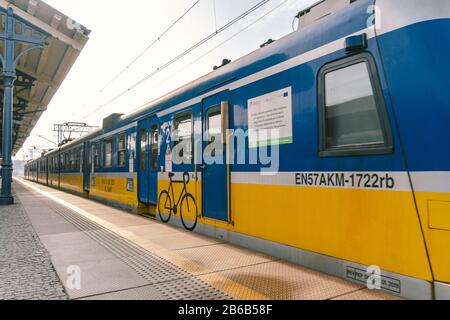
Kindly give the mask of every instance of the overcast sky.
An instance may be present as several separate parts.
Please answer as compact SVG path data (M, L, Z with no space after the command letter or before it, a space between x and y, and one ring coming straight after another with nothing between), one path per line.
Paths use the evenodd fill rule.
M291 32L293 19L297 12L318 0L272 0L243 20L214 38L177 62L112 103L91 114L95 110L139 80L187 49L225 24L258 3L261 0L203 0L161 40L110 86L100 93L101 89L164 31L171 23L197 1L195 0L129 0L125 1L95 0L45 0L50 5L89 28L92 32L88 43L66 79L16 158L21 160L29 154L31 148L46 149L55 146L38 136L43 136L52 141L57 142L52 124L79 121L98 126L106 116L116 112L128 113L186 83L208 73L225 58L234 60L255 50L269 38L277 39ZM199 60L197 59L202 56L249 25L282 3L282 5L266 17Z

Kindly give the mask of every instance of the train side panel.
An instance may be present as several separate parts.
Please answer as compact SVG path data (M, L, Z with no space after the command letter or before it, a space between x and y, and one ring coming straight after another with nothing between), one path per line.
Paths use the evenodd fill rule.
M83 175L81 163L82 155L82 149L80 144L69 149L62 149L60 152L59 180L59 189L80 195L85 195L84 191L83 182Z
M92 162L90 180L91 178L89 197L93 199L101 201L136 212L139 210L139 203L137 193L137 175L138 165L136 159L136 123L127 128L90 141L92 156ZM123 164L119 164L120 149L119 151L119 136L125 136L126 145L125 156L125 160ZM111 141L111 165L105 166L105 141Z
M450 210L450 135L449 131L450 111L450 97L448 93L450 86L450 43L444 39L450 39L450 1L439 0L428 3L416 0L405 0L395 1L377 0L381 13L385 12L385 19L381 21L378 40L394 107L397 115L399 129L410 169L413 186L434 275L436 281L450 283ZM394 32L388 31L395 27L395 23L413 15L421 22ZM391 16L394 11L396 16ZM434 16L432 20L427 19Z

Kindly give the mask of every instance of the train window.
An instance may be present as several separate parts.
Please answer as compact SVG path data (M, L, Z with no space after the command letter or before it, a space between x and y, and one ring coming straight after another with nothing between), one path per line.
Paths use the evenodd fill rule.
M184 113L179 115L174 118L174 130L175 128L174 137L174 147L181 143L186 143L186 145L181 148L179 155L181 164L192 164L193 160L193 120L192 113L190 112L188 113Z
M75 170L76 168L76 150L72 150L71 152L70 150L70 168L68 169Z
M151 170L153 171L157 171L158 169L158 160L159 152L158 148L159 148L158 128L156 125L155 125L151 128L151 135L150 140L151 138L150 144L151 142L151 159L150 157L151 165Z
M80 169L80 158L81 150L82 149L78 148L74 150L74 157L75 161L74 164L74 168L72 169L79 171Z
M112 167L113 153L113 147L112 140L111 138L109 139L104 140L104 166L105 168L109 168Z
M92 167L92 150L93 150L92 148L90 153L88 150L88 167L89 169L87 170L91 171Z
M69 170L70 168L70 158L69 153L66 152L64 155L64 168L65 170Z
M95 168L99 168L100 166L100 146L97 142L93 147L94 160L94 164Z
M345 156L371 154L382 154L392 152L392 141L386 110L379 83L377 72L371 57L366 54L356 57L348 58L336 63L330 64L321 71L319 94L320 99L321 151L321 156L333 156L340 155Z
M147 129L143 128L141 128L139 133L140 139L140 167L142 171L145 171L146 169L146 163L147 159L146 157L146 153L148 142Z
M126 163L126 135L125 133L118 135L117 159L118 163L118 167L125 167Z
M208 111L206 127L207 127L207 144L212 144L216 142L217 140L221 141L222 139L222 117L220 105L219 107L213 108ZM217 151L220 151L215 149L212 152L211 156L213 157L218 156Z

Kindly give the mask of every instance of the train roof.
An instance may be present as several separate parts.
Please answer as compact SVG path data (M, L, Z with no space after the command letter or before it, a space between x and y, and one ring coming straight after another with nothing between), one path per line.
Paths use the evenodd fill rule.
M337 9L337 11L320 18L313 23L301 28L266 46L246 55L179 88L141 107L131 114L122 117L118 123L111 127L98 129L84 136L46 154L47 157L59 150L69 150L78 146L82 143L121 128L186 101L211 91L260 71L274 66L285 61L366 28L367 24L367 9L375 0L357 0ZM325 1L319 1L319 5Z

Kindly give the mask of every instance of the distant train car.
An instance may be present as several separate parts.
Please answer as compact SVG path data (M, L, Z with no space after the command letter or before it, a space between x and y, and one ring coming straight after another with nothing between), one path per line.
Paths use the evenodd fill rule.
M103 128L48 154L46 159L27 164L27 178L87 196L93 199L142 213L152 214L162 221L171 223L365 285L370 275L377 276L379 289L407 298L441 298L450 296L450 139L448 131L450 116L449 76L450 66L450 34L450 2L446 0L427 2L416 0L373 0L339 1L338 10L329 0L320 2L300 14L300 30L264 47L181 88L127 116L114 115L104 121ZM260 134L274 128L278 130L275 137Z
M60 188L60 164L59 149L57 149L50 152L46 155L46 156L48 160L48 178L47 185L52 187L59 188Z

